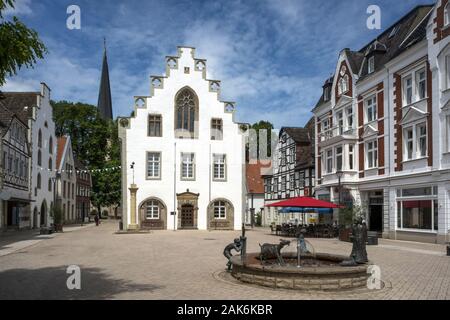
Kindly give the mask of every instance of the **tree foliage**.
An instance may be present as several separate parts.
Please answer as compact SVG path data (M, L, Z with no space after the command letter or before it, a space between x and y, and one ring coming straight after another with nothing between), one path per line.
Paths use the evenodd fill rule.
M64 101L56 102L52 101L53 111L57 136L68 135L71 137L73 151L78 159L91 170L93 185L91 200L100 212L100 207L105 206L116 206L120 205L121 177L121 170L104 170L120 166L120 146L118 138L118 131L117 121L105 121L99 115L97 107L87 104Z
M10 22L3 19L3 11L9 7L14 8L14 0L0 0L0 86L4 85L6 77L15 75L23 66L28 67L33 67L37 61L37 59L42 59L47 52L48 51L35 30L29 28L16 17L14 16Z

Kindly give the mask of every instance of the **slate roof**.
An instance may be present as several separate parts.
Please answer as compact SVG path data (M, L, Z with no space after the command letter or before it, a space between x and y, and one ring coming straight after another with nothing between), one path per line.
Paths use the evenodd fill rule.
M283 132L285 132L297 143L310 143L312 138L308 129L304 128L296 127L283 127L280 132L280 137Z
M15 113L8 108L4 102L3 98L1 101L0 99L0 135L2 136L6 133L10 126L11 122L14 117L17 117L27 128L27 122L22 121Z
M361 81L369 76L368 72L366 56L375 51L379 52L375 56L375 72L384 68L385 64L398 56L407 50L413 45L426 39L426 27L434 5L418 5L382 33L358 51L352 51L348 48L344 49L346 53L353 72L359 75L358 81ZM322 94L314 109L317 108L325 102Z
M32 107L37 106L37 97L41 94L38 92L2 92L4 99L1 100L7 108L17 115L22 122L28 123L28 119L32 116Z

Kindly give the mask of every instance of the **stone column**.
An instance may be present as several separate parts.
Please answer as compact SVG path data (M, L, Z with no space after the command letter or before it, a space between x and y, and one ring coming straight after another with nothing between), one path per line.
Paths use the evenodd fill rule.
M134 230L138 229L138 225L136 222L136 215L137 211L136 204L136 196L138 189L137 185L134 184L133 183L129 189L130 191L130 222L127 229L130 230Z

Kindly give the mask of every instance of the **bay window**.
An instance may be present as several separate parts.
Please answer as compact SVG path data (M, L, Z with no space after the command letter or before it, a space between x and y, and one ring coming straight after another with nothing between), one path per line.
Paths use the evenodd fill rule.
M336 148L336 171L342 171L343 167L342 165L343 163L343 147L341 146L337 147Z
M353 145L349 145L349 149L348 158L349 162L348 163L348 169L350 170L354 170L354 147Z
M327 150L326 155L326 172L328 173L332 173L333 169L333 151L330 149L331 150Z
M367 161L366 163L367 169L370 169L378 167L378 149L377 140L369 141L366 145L366 155Z
M342 135L344 130L344 118L343 111L339 111L337 114L336 119L337 119L339 134Z
M354 129L353 128L353 109L354 108L350 107L346 109L347 121L347 126L348 130Z

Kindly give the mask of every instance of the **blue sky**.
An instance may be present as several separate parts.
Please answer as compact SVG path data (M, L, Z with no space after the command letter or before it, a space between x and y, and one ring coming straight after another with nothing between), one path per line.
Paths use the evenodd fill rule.
M109 0L87 1L67 0L16 0L16 11L7 13L9 18L13 13L39 33L49 50L49 54L33 69L20 71L17 76L8 79L3 91L38 91L40 82L45 82L52 88L52 99L97 103L103 44L103 37L107 38L114 115L129 115L132 109L134 95L149 95L149 76L164 74L164 56L176 54L178 44L197 47L196 56L208 60L208 77L222 80L222 100L237 101L237 121L251 123L261 120L269 120L278 128L285 126L303 126L311 116L310 111L320 97L322 83L334 71L336 60L341 49L348 48L358 50L418 4L430 4L434 1L406 0L393 1L355 0L229 0L192 1L152 0L148 1L132 0L123 1ZM366 28L367 7L372 4L380 5L382 15L382 30L370 30ZM66 28L67 6L75 4L81 8L81 30L70 30Z

